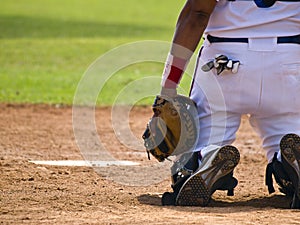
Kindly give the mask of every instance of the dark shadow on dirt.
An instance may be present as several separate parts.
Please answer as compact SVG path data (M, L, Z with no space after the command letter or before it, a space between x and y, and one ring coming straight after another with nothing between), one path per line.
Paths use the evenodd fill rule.
M215 201L217 200L212 199L207 207L198 207L201 208L208 208L210 209L228 207L234 208L238 209L233 212L239 211L243 211L245 210L249 211L249 208L253 208L253 210L266 208L267 209L273 208L284 209L289 209L291 199L285 196L281 195L271 195L273 196L255 198L248 200L238 200L235 202ZM138 197L138 201L142 204L152 205L157 206L162 206L161 203L161 197L162 196L156 195L145 194ZM191 208L189 207L180 207L178 206L173 208L180 208L181 212L184 208ZM228 213L228 211L225 212Z
M159 206L163 205L161 203L161 196L153 194L154 195L148 194L143 194L145 195L141 195L137 197L139 202L142 204L158 206Z

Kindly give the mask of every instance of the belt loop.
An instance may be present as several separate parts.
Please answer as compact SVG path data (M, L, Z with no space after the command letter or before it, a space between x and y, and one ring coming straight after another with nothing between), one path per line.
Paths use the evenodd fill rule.
M258 51L274 51L276 49L277 43L277 38L275 37L271 38L249 38L248 41L248 48L249 50Z

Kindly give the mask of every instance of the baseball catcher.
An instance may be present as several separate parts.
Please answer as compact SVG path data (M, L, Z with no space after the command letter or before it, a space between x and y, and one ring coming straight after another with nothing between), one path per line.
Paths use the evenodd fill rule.
M300 208L300 98L296 96L300 93L300 4L299 0L255 0L251 1L239 0L187 0L178 18L170 51L167 57L161 83L161 92L153 104L153 115L143 136L147 152L160 162L174 155L176 157L171 168L172 185L173 191L164 193L162 199L163 205L173 205L206 206L216 190L228 190L228 195L233 195L238 181L232 176L240 158L239 150L233 144L243 115L247 115L251 125L261 138L268 163L266 173L266 183L270 193L275 191L273 187L273 176L280 187L280 191L291 198L291 208ZM177 88L186 68L202 37L204 37L198 56L195 70L188 98L177 95ZM194 111L194 102L197 109Z

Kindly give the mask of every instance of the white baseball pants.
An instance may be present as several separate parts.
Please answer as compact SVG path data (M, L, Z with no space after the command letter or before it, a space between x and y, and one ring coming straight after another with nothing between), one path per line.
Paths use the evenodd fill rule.
M250 124L262 139L267 158L270 163L275 152L279 152L279 146L280 140L286 133L295 133L300 135L300 44L277 44L277 38L260 38L258 39L249 39L248 43L211 43L205 41L199 56L190 95L193 100L197 103L200 126L200 134L196 150L196 152L210 145L216 145L221 146L226 144L230 144L235 140L237 131L240 125L241 116L245 114L249 115ZM213 60L216 54L222 54L233 60L239 60L241 64L236 75L229 71L224 71L217 76L215 68L208 72L201 71L201 67L209 61Z

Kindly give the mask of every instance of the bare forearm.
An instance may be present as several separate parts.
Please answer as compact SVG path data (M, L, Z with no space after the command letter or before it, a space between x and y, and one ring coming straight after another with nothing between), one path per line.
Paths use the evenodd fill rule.
M213 10L215 6L216 2L215 0L187 0L187 1L180 14L177 22L176 29L174 35L170 53L167 58L162 78L162 89L161 93L165 95L172 96L176 95L176 89L181 79L186 67L198 44L208 23L210 15Z
M193 53L197 47L200 40L207 25L210 15L214 8L216 3L215 0L191 0L187 2L182 10L177 22L177 23L173 39L173 44L171 50L171 54L183 58L189 58Z

